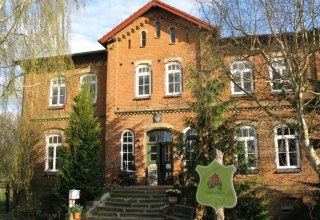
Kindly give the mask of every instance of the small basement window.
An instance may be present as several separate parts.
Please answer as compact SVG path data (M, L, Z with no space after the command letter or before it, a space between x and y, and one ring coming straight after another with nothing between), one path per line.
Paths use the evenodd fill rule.
M281 209L282 213L288 213L292 211L295 207L296 201L296 199L290 198L285 198L287 199L282 199L281 202Z

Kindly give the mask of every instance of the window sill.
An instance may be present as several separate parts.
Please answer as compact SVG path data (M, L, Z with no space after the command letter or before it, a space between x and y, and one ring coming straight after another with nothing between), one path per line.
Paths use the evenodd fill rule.
M253 100L253 98L252 97L247 95L248 94L231 94L231 99L236 99L249 100ZM252 95L253 95L253 93L249 94Z
M251 174L258 174L259 172L259 170L257 169L249 169L248 172L249 176Z
M132 100L144 100L151 99L151 96L146 96L142 97L136 97Z
M60 109L64 109L65 107L65 105L61 106L49 106L48 109L51 110Z
M45 171L45 175L52 176L54 176L58 174L58 171Z
M277 168L277 169L276 173L278 174L293 173L300 173L301 171L301 169L299 168Z
M169 95L165 95L164 98L175 98L182 97L182 94L167 94Z
M175 43L169 43L169 45L175 45Z

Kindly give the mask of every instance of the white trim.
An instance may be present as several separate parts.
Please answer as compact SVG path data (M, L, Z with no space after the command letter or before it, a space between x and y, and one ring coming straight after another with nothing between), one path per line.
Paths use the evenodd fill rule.
M66 81L65 77L56 77L50 80L50 91L49 102L49 106L58 107L64 106L66 102ZM53 89L56 88L57 88L57 94L55 95L57 100L57 104L52 104L54 94L53 93ZM63 96L64 96L64 102L61 102L60 97ZM64 94L61 94L61 88L63 88L64 86Z
M121 137L121 141L120 139L121 145L121 153L120 151L121 157L121 170L123 170L123 161L124 163L123 156L123 146L124 144L131 145L132 145L132 151L128 151L128 148L126 153L132 153L132 154L134 158L134 151L135 141L134 137L135 138L133 131L129 130L126 130L122 132ZM132 141L124 142L124 136L127 132L131 135L132 139ZM134 165L134 160L132 161L133 163ZM128 159L127 162L126 164L128 164ZM128 169L128 168L129 167L125 168ZM129 158L125 158L127 159Z
M300 156L299 147L298 136L296 132L293 128L289 128L288 126L276 126L274 130L275 152L276 150L276 161L277 167L278 169L287 168L300 168ZM286 166L280 166L279 161L279 151L278 140L279 140L283 139L285 142L285 152L282 152L286 154ZM294 141L296 148L297 165L290 165L290 156L289 145L288 140L294 140ZM292 134L286 135L278 135L276 130L280 128L293 130L295 134L293 136Z
M274 89L274 83L277 81L279 84L290 80L287 80L281 79L283 75L283 71L288 71L288 69L286 65L284 63L284 58L282 57L274 57L276 58L272 58L270 62L274 69L277 69L275 70L279 71L280 77L280 79L273 80L273 70L271 66L269 66L269 67L270 85L272 93L281 93L282 91L289 92L287 93L293 92L292 88L281 90L283 89ZM280 66L275 66L274 67L273 62L277 62L275 61L283 61L283 64Z
M58 170L56 166L57 158L57 148L62 146L63 144L63 139L61 134L49 134L51 135L46 135L46 150L45 167L45 171L48 172L57 172ZM52 169L49 169L49 148L53 148L52 163ZM57 143L49 143L50 138L52 138L54 141L55 136L57 139ZM60 140L62 142L59 142L59 138Z
M97 100L97 90L98 84L97 80L98 82L97 74L93 73L87 73L80 76L80 84L82 87L83 83L83 78L88 77L90 77L90 86L93 85L93 81L95 85L95 91L93 103L95 104ZM95 78L95 80L92 80L93 75Z
M253 77L252 65L251 62L243 60L239 60L239 61L232 62L230 66L231 77L233 78L233 76L237 73L239 73L240 83L239 87L240 86L244 91L245 89L245 87L244 84L249 81L245 81L244 75L245 73L249 73L250 75L250 90L245 90L249 93L253 93L254 88ZM234 95L241 94L245 94L245 92L240 89L239 90L241 91L235 91L236 86L232 80L231 82L231 93ZM232 67L236 64L245 66L244 67L243 69L235 69Z
M140 64L136 66L136 97L143 98L147 98L151 96L152 81L151 74L152 73L151 66L148 64ZM143 77L143 84L145 80L145 78L148 78L149 82L150 83L145 85L149 85L149 91L144 91L144 94L139 94L139 77ZM145 68L145 71L143 72L139 72L140 68ZM149 69L149 71L146 70Z
M187 144L186 140L187 136L186 135L188 134L186 134L189 130L194 131L197 133L195 134L190 134L193 135L198 135L196 129L193 129L189 127L188 127L184 129L183 132L183 140L184 144ZM184 146L184 154L185 152L184 157L184 166L186 166L188 161L192 161L191 160L189 157L187 160L186 153L187 153L186 146ZM193 151L189 151L190 157L192 152ZM188 142L189 147L191 143L190 141L189 141Z
M255 151L254 153L256 165L257 166L251 167L248 168L253 170L258 169L259 160L258 155L258 146L257 137L257 133L255 128L251 126L241 126L237 128L241 130L241 136L236 136L235 139L237 141L242 142L244 147L245 155L246 160L248 160L249 153L248 152L248 141L253 141L254 145L254 149ZM242 136L242 130L243 130L246 129L248 130L248 136ZM254 136L251 136L249 131L251 130L254 132ZM252 153L249 154L253 155Z
M181 63L177 61L171 61L165 64L165 71L166 71L165 75L166 91L166 95L170 96L171 95L178 95L182 94L182 70ZM179 91L177 92L174 91L172 92L169 91L169 75L172 74L173 74L173 79L175 78L174 76L179 73L180 83L178 81L178 83L173 80L171 83L172 85L173 83L173 88L175 91L176 85L177 83ZM178 69L173 70L169 70L169 68L172 64L175 68L178 66Z

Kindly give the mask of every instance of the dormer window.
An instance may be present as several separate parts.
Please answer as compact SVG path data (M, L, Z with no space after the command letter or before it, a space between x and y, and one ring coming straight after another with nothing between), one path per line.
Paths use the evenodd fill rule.
M169 30L170 36L170 44L175 44L176 38L176 29L173 27L172 26Z
M156 38L160 38L160 32L161 34L160 30L161 26L160 22L156 22L155 25L155 36Z
M141 34L141 47L145 47L146 45L146 31L142 31Z

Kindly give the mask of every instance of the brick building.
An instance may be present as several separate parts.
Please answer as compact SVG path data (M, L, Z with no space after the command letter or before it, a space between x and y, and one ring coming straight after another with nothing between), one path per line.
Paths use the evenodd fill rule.
M25 106L31 105L32 120L45 128L44 133L46 157L43 163L42 177L54 176L57 170L57 160L56 149L63 141L63 130L67 124L72 102L79 90L81 82L89 82L96 94L96 114L100 117L103 130L102 136L105 160L107 164L106 183L116 178L121 170L136 169L138 180L145 181L149 184L167 184L170 176L177 175L184 163L189 161L183 161L173 153L172 143L175 139L173 131L183 132L187 135L193 135L194 131L184 125L184 118L192 115L186 103L191 100L190 92L186 86L185 79L188 75L187 64L197 65L197 60L201 50L200 41L195 34L200 30L214 32L219 39L219 29L162 2L154 0L144 6L99 40L106 50L72 55L76 67L74 71L69 71L63 76L48 74L43 79L36 75L28 75L25 82L27 86L42 82L39 86L32 89L25 88L24 101ZM225 91L225 99L237 97L235 107L227 114L238 119L238 126L241 132L237 138L245 147L246 157L254 157L257 163L251 166L253 178L260 178L268 185L271 195L276 198L271 204L274 213L279 213L286 205L289 199L295 197L303 198L303 193L307 188L300 182L319 182L319 178L310 165L304 153L297 144L297 137L293 129L285 127L285 136L276 121L260 120L264 114L254 101L238 98L244 95L231 81ZM259 61L259 57L254 57L249 61L229 59L231 71L238 72L243 76L239 82L247 91L258 91L262 94L271 94L277 90L276 84L263 83L254 85L252 80L247 82L245 78L254 78L251 65L261 65L261 71L269 75L269 67ZM285 118L295 112L284 103L277 104L272 111L280 111ZM288 149L282 150L278 144L283 141ZM278 62L275 68L284 69L284 63Z

